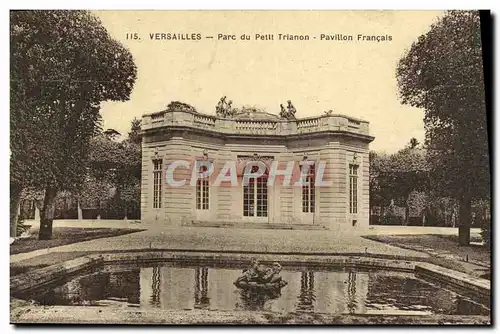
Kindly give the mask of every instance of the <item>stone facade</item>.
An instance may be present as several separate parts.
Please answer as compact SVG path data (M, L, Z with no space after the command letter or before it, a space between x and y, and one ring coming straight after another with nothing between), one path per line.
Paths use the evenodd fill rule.
M366 227L369 221L369 144L374 138L369 135L368 122L341 115L328 114L318 117L289 120L264 112L242 112L229 119L189 111L179 110L144 115L142 121L143 144L142 148L141 220L146 224L181 225L204 221L245 223L280 224L310 224L323 226L331 230ZM324 164L323 178L328 185L322 186L317 184L309 189L309 195L305 195L301 186L288 185L278 182L256 190L257 185L253 183L251 188L245 188L242 183L242 176L238 174L238 186L214 186L212 178L208 188L208 209L200 209L200 188L190 182L192 170L182 167L176 168L173 174L175 180L188 179L187 185L180 187L172 187L165 180L168 167L175 161L188 160L194 167L196 160L207 160L213 163L215 173L221 170L227 161L239 162L246 159L252 161L254 156L265 160L269 170L269 161L278 161L278 169L282 170L290 160L298 166L305 161L313 162L318 174L320 162ZM154 179L156 165L156 179L161 178L161 187ZM353 170L350 166L355 166L355 176L351 177ZM304 206L311 205L310 213ZM161 167L156 163L161 160Z

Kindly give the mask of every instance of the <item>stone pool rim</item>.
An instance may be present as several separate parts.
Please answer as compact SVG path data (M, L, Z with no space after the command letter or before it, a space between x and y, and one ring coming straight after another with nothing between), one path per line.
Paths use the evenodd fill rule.
M271 262L278 261L284 266L300 266L305 265L328 269L348 268L359 269L375 269L414 273L416 277L437 282L453 290L461 290L467 292L473 292L481 298L491 298L491 282L485 279L474 277L464 273L421 261L391 259L366 256L338 255L300 255L248 253L237 253L180 251L165 251L151 250L151 251L96 254L87 255L53 265L33 270L10 278L10 289L11 295L25 293L45 285L49 285L63 280L69 275L75 275L82 271L106 265L119 264L167 262L171 261L183 261L191 263L209 261L213 264L235 264L248 261L253 257L257 257L263 262ZM23 312L19 313L13 318L13 312L27 306L11 307L11 323L29 323L23 320ZM30 310L40 311L48 306L41 306L29 305ZM58 309L63 308L72 309L79 306L49 306L48 308ZM115 321L120 321L122 313L116 314ZM466 316L470 318L478 317L484 320L484 316ZM106 316L113 322L113 317Z
M111 325L251 325L345 325L366 326L389 325L403 326L418 325L469 325L491 327L491 316L472 315L389 315L385 316L365 314L354 315L346 314L336 314L318 313L314 314L290 312L285 314L261 311L229 311L195 310L184 311L180 310L149 310L107 309L103 312L105 308L80 306L54 306L45 307L19 306L11 311L11 323L18 325L45 324ZM66 312L71 307L71 312Z

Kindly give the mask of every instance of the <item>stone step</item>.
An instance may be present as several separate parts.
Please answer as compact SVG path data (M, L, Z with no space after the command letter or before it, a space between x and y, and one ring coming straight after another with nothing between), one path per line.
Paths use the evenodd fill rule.
M308 224L298 224L268 223L262 223L240 222L224 222L202 221L198 221L188 225L195 227L206 227L229 228L256 229L275 229L298 230L327 230L324 226Z

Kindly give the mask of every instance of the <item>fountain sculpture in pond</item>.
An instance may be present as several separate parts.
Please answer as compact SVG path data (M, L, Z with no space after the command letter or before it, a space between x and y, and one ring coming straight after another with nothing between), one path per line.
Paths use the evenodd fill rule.
M234 282L234 285L240 289L252 292L273 295L279 295L280 289L287 285L287 282L283 280L280 274L281 270L281 265L277 262L273 263L271 267L266 267L260 264L258 259L252 258L251 263L249 268L244 270L242 275Z

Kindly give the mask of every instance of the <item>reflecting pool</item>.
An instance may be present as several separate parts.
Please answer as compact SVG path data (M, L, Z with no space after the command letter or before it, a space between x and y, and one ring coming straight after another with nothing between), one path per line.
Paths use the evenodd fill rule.
M58 285L44 288L19 297L33 300L42 305L77 305L174 309L248 310L282 312L306 312L348 314L435 314L462 315L489 315L489 307L470 297L462 295L416 277L411 273L404 273L392 271L329 271L304 267L298 268L284 267L280 276L289 283L280 290L269 293L258 293L237 288L232 284L242 273L242 268L230 268L211 265L188 265L170 262L153 265L110 265L89 273L82 274Z

